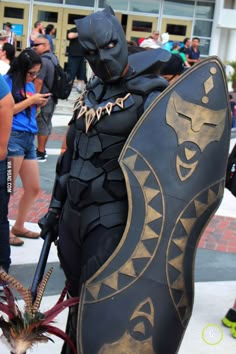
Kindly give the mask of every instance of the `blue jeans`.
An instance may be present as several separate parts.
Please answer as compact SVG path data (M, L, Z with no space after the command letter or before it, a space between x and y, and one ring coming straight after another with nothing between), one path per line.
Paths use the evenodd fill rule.
M7 160L0 160L0 266L7 272L8 272L10 265L11 261L10 256L9 231L8 210L8 206L10 195L7 190Z
M12 131L10 137L8 144L8 157L13 157L24 156L24 159L31 160L35 160L36 158L36 152L34 143L35 135L35 134L29 132L19 131Z

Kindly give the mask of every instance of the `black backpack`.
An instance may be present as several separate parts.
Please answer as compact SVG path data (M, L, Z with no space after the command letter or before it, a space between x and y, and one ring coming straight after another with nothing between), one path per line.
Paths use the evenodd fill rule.
M54 99L67 99L71 92L73 83L72 82L69 78L68 74L62 68L59 63L55 64L55 63L50 56L43 55L47 58L49 59L53 62L55 70L54 75L53 83L51 88L49 88L45 81L44 83L53 95Z
M226 180L225 187L230 190L233 195L236 196L236 143L235 145L229 156L228 161L226 175Z

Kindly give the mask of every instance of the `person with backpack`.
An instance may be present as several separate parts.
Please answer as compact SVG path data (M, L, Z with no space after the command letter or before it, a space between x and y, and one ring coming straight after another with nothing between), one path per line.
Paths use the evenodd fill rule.
M33 48L37 54L39 54L42 60L42 67L39 74L35 80L35 87L37 92L44 93L52 93L53 81L54 81L55 67L58 63L57 57L51 52L50 47L50 43L45 35L38 35L35 39L33 46ZM38 162L44 162L47 160L46 147L47 142L52 130L52 118L57 102L57 98L52 94L46 105L40 109L37 116L38 132L37 138L38 142L37 151L37 158Z

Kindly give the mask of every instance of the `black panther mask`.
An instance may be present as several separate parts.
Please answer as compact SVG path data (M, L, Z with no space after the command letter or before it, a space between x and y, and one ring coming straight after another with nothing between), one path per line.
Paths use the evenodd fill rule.
M84 51L84 55L88 61L95 75L97 76L105 82L110 82L118 80L121 76L128 63L128 52L125 35L121 25L110 7L109 7L104 10L89 15L82 19L75 21L77 28L79 41Z

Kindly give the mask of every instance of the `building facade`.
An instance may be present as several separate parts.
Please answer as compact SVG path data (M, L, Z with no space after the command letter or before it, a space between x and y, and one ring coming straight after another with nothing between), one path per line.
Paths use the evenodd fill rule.
M55 48L55 52L59 59L62 65L66 65L67 59L66 53L68 42L66 38L67 30L74 27L74 20L85 16L95 11L101 10L107 5L112 6L125 31L127 39L136 40L140 38L149 36L153 30L158 30L162 33L169 32L170 40L181 41L186 37L198 36L201 41L200 51L202 57L210 55L216 55L220 57L223 62L236 60L236 0L210 0L206 1L186 0L175 1L173 0L120 0L43 0L39 1L29 0L24 0L20 2L15 0L9 1L1 0L0 5L0 27L3 28L5 22L11 22L13 25L13 29L17 36L17 47L19 51L29 45L29 36L35 21L39 20L43 22L45 26L51 22L56 27Z

